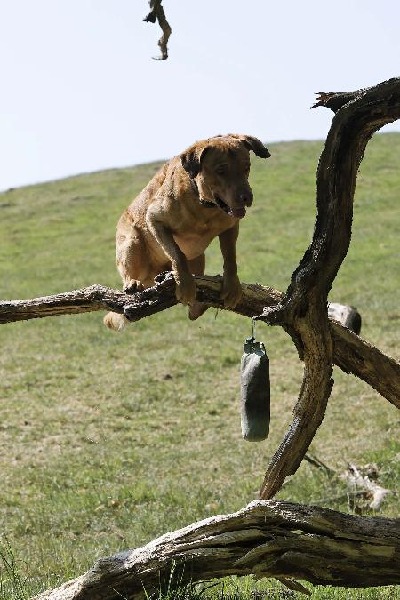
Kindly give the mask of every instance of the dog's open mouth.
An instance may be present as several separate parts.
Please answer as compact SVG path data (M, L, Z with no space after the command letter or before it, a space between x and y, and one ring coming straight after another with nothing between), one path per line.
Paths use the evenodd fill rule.
M239 218L240 219L244 217L246 213L246 210L244 206L242 207L237 207L233 208L231 207L222 200L219 196L215 195L214 198L216 205L230 216L235 218Z

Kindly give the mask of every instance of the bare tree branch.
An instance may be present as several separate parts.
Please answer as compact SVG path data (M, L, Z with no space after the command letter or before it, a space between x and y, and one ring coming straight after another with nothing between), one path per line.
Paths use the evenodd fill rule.
M201 581L235 574L240 576L254 573L257 578L273 577L294 588L307 593L307 588L297 585L296 580L305 580L314 584L353 587L379 586L400 583L400 534L399 523L397 519L357 517L322 508L275 501L256 501L236 513L211 517L159 538L142 547L99 560L88 572L56 589L45 592L35 598L39 600L140 600L168 585Z
M321 107L329 108L335 113L346 104L362 94L363 90L359 90L354 92L319 92L316 103L311 108Z
M27 300L0 301L0 325L30 319L105 310L111 310L126 315L133 323L176 305L175 282L171 273L160 279L155 287L130 295L98 284L74 291ZM334 320L328 319L333 342L333 362L347 373L351 373L370 385L391 403L400 408L400 364ZM259 314L267 306L273 308L278 306L283 297L283 293L275 289L257 284L242 283L243 296L241 301L233 311L237 314L248 317ZM222 278L218 276L196 276L197 289L197 298L216 308L224 309L220 296Z
M279 489L287 476L295 473L324 417L327 402L331 393L332 385L333 343L326 311L327 297L340 266L347 253L350 241L353 213L353 203L357 174L367 143L376 130L400 117L400 79L392 79L374 87L349 94L321 94L319 105L333 106L336 111L319 163L317 173L317 214L312 243L292 276L291 283L278 307L266 308L260 318L271 324L281 324L287 329L304 359L305 364L303 381L298 402L294 410L294 420L269 465L261 491L261 498L272 498Z

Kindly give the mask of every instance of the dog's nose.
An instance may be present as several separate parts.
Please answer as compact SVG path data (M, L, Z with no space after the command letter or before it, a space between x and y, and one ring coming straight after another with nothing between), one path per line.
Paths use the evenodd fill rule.
M246 206L251 206L253 199L253 195L251 191L249 192L247 192L240 194L240 201Z

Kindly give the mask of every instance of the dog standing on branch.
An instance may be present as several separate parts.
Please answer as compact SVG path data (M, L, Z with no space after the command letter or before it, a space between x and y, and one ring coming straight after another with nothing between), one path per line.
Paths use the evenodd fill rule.
M116 235L116 261L118 270L122 278L124 292L131 293L153 286L155 277L162 272L172 270L176 283L176 296L180 302L189 306L189 319L197 319L207 307L196 300L196 287L194 275L204 275L205 261L204 252L213 239L218 235L223 259L223 279L221 296L227 308L235 308L242 296L241 285L237 275L236 246L240 220L245 216L246 208L252 205L253 195L248 180L250 169L250 150L260 157L268 158L271 154L259 139L247 135L229 134L196 142L180 155L172 159L164 165L124 212L118 221ZM122 315L111 312L104 317L104 324L111 329L120 330L128 320Z

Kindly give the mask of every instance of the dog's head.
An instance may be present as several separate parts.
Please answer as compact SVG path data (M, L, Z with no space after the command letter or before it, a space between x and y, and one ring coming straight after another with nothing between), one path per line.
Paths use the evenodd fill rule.
M251 136L236 134L230 134L223 136L218 136L196 143L189 148L180 156L182 165L189 175L191 179L195 180L201 201L211 202L232 217L240 219L245 216L246 208L252 204L253 196L248 180L250 169L250 149L259 157L268 158L270 153L260 140Z

